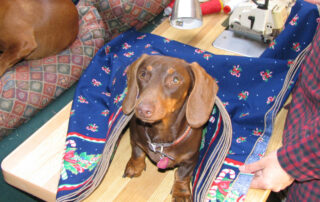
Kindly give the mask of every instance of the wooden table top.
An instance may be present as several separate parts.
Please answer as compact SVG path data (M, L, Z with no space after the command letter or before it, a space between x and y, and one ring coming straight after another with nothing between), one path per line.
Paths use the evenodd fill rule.
M57 188L64 149L67 130L71 106L70 103L59 112L3 160L2 165L2 170L6 181L12 185L46 201L55 201L55 197ZM84 201L140 201L138 202L147 201L153 202L160 201L171 201L171 196L170 194L173 181L173 171L166 172L162 173L158 172L156 166L147 160L147 169L139 178L131 179L122 177L126 163L130 156L131 150L128 131L126 131L120 143L114 158L108 171L100 186ZM204 22L201 28L190 30L179 30L171 27L168 20L161 23L152 33L174 40L217 54L223 54L233 55L235 54L214 48L211 44L224 29L222 24L227 17L224 13L205 15ZM278 115L276 121L275 128L268 147L268 152L275 150L280 146L282 135L283 127L287 111L283 110ZM250 189L245 201L266 201L270 191Z

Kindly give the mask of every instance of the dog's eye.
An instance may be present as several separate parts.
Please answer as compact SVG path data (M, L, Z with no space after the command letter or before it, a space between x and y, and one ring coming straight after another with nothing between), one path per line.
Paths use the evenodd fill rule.
M140 72L139 77L140 79L144 79L146 77L146 73L147 72L144 71Z
M180 83L180 79L178 77L174 77L172 81L173 84L179 84Z
M173 86L171 87L179 85L181 82L180 78L176 76L174 76L169 82L169 86Z
M171 76L167 77L165 81L165 85L169 88L175 88L179 86L180 86L180 85L182 82L181 78L177 76Z

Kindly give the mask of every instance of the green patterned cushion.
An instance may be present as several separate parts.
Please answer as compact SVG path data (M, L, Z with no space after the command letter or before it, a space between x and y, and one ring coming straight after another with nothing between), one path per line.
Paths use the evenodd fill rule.
M78 3L86 6L91 5L97 8L105 25L105 36L106 42L132 27L134 27L139 30L153 19L160 13L161 13L171 0L83 0Z

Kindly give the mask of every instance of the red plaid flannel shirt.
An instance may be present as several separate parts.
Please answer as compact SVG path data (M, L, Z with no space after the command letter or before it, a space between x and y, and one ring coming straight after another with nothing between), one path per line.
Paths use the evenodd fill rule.
M301 71L296 85L292 93L292 102L288 114L285 127L283 141L283 145L278 151L278 158L281 165L295 180L289 189L287 201L313 201L311 202L320 201L320 24L318 28L311 45L310 51L301 66Z

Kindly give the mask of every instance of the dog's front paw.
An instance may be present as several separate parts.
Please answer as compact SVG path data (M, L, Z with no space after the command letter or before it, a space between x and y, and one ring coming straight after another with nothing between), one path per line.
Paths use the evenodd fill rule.
M181 181L175 181L174 186L173 184L172 195L172 202L190 202L192 201L190 188L189 186L189 182Z
M123 177L129 177L131 178L140 176L143 170L145 170L146 167L145 160L144 158L140 158L136 159L130 158L130 159L127 164L126 167Z

